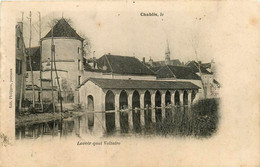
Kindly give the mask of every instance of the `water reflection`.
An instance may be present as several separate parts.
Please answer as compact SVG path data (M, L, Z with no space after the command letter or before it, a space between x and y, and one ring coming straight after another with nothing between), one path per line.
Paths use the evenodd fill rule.
M94 128L94 124L89 124L89 118L87 114L85 115L63 119L54 120L47 122L39 123L30 125L18 126L16 128L16 139L35 139L47 137L52 137L50 138L56 137L65 138L70 136L74 136L81 137L84 135L95 135ZM152 135L161 134L162 128L168 123L171 127L178 128L178 131L183 131L189 126L189 113L191 113L187 107L183 108L178 107L180 108L176 108L174 112L171 112L171 109L165 109L165 118L163 121L161 118L161 109L157 109L156 113L157 114L156 124L152 123L151 116L151 110L145 113L145 126L141 128L140 117L140 113L133 114L133 130L129 130L127 127L124 131L120 130L112 130L102 135L105 136L121 136L144 135ZM122 125L121 128L125 128Z

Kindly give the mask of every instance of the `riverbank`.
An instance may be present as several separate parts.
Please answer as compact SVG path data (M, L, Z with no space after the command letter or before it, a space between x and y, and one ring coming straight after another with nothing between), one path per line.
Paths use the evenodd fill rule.
M47 122L53 120L58 120L58 119L71 117L80 116L84 114L83 112L77 111L70 111L68 112L64 112L60 114L61 113L44 113L34 114L19 116L16 117L15 124L17 126L21 126L30 125L38 123Z

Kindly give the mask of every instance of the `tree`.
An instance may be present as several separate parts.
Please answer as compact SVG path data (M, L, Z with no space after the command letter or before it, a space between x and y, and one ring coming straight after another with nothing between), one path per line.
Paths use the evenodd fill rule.
M201 69L202 63L203 62L199 61L198 54L199 38L199 34L194 34L191 38L191 44L194 51L195 57L195 66L198 68L201 82L202 83L203 95L205 99L207 97L207 93L205 85L202 78L202 74Z

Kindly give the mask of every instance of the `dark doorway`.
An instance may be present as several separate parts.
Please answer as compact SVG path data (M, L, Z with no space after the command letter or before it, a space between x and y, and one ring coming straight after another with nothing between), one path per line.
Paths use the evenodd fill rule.
M186 90L185 89L183 96L183 105L188 105L188 94Z
M115 109L115 96L113 92L109 90L110 91L107 91L105 98L105 110L108 111L112 111L110 110L114 111ZM107 113L105 114L106 122L106 126L107 132L110 132L114 130L115 128L115 113Z
M179 106L180 104L180 96L178 91L175 91L174 99L175 101L175 105Z
M87 105L88 119L88 124L89 128L94 126L94 100L92 95L89 95L87 98Z
M155 98L155 107L161 107L161 93L158 91L156 91ZM157 109L155 110L156 122L161 122L162 120L162 114L161 109Z
M152 121L151 110L150 108L147 112L145 109L145 125L146 128L150 127ZM151 108L151 95L149 91L146 91L144 95L144 107L147 108L145 107Z
M140 108L140 96L138 92L136 91L134 91L132 98L132 105L133 111L132 109L133 122L133 126L135 131L139 131L141 130L140 115L140 110L137 110L137 112L134 111L135 108Z
M171 94L167 89L165 96L165 103L166 107L165 112L166 121L171 121L172 119L172 109L167 107L170 107L171 101Z
M129 129L128 122L128 113L126 112L120 112L120 123L121 131L124 132L128 132L128 127ZM128 107L128 96L125 90L122 90L119 97L119 109L122 110L127 109Z

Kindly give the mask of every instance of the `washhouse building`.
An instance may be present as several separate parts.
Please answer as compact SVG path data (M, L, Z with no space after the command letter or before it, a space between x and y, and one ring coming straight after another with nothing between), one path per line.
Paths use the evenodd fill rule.
M170 106L189 106L193 102L200 87L190 82L161 81L156 79L157 74L156 74L144 64L134 57L120 56L108 54L97 60L97 67L93 68L94 73L100 73L100 77L86 77L78 87L78 103L82 105L83 110L89 113L89 124L95 128L107 131L120 128L129 129L147 126L153 122L159 122L171 114L166 112L165 107ZM87 69L90 73L91 68ZM126 112L120 112L122 111L128 111Z

